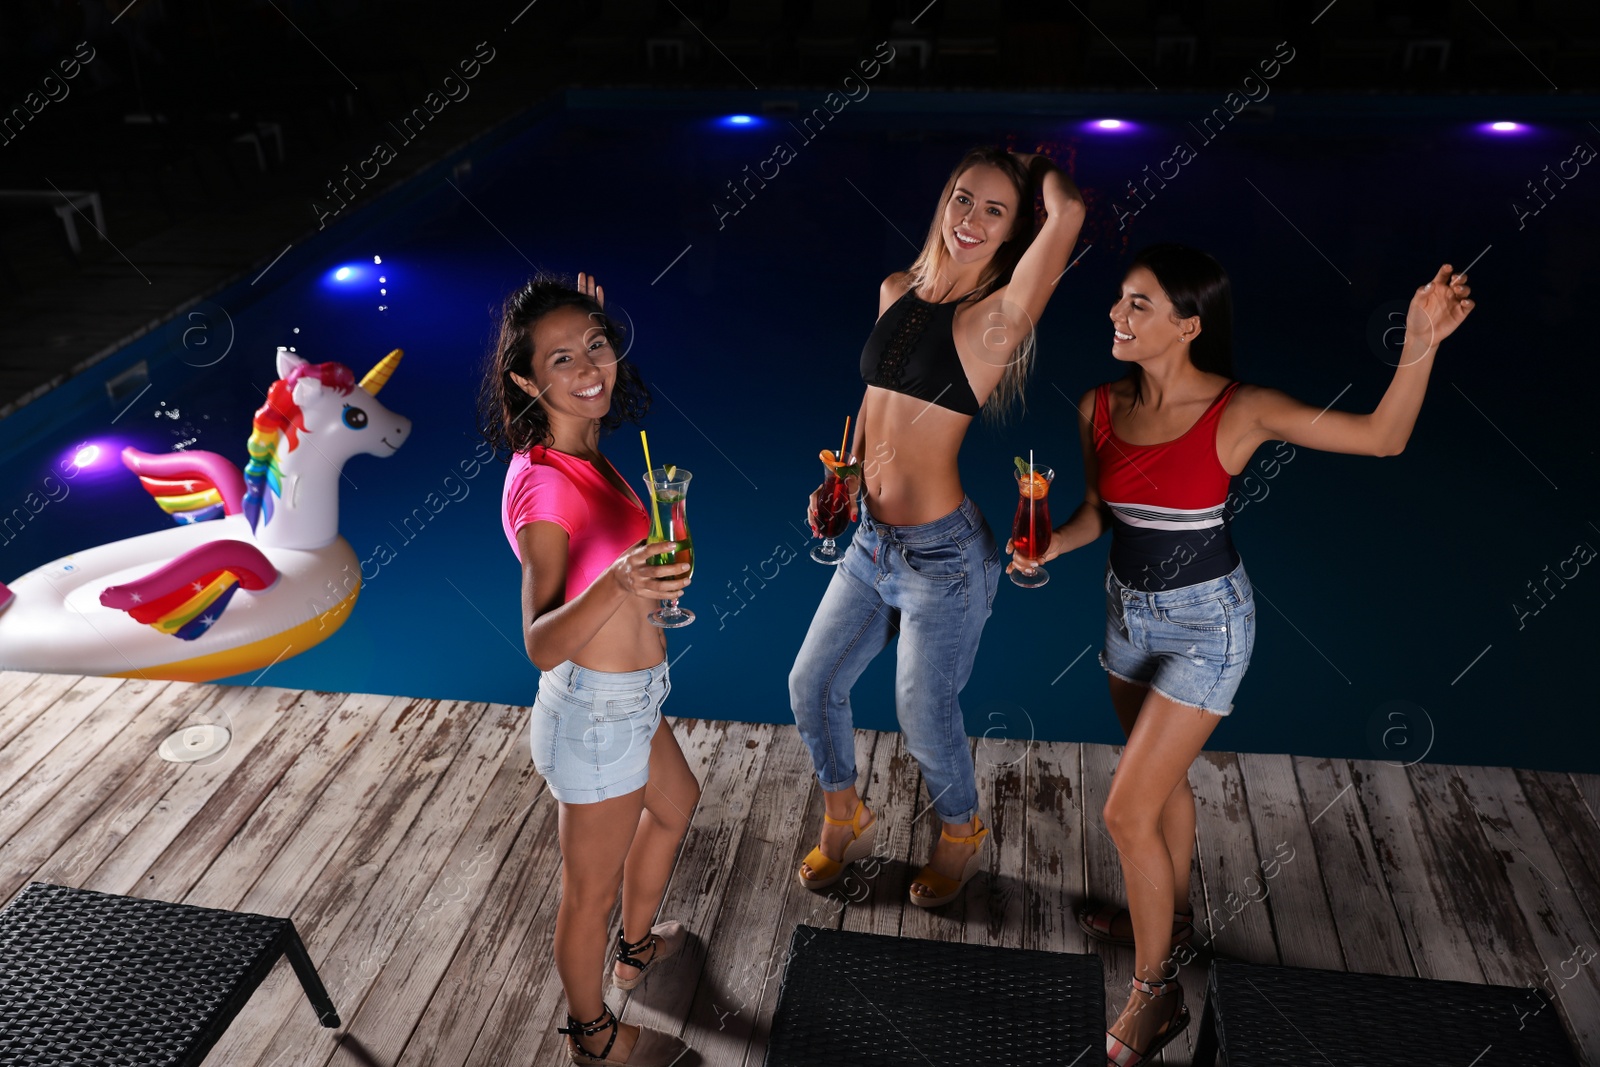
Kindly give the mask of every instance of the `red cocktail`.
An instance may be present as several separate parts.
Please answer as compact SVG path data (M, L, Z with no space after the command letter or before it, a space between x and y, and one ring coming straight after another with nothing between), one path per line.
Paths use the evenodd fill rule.
M1038 559L1048 550L1053 533L1048 507L1048 490L1054 475L1053 470L1018 459L1015 477L1018 483L1019 499L1012 530L1014 559ZM1020 562L1011 572L1011 580L1021 587L1034 588L1047 583L1050 577L1041 566L1026 570Z
M843 533L850 523L850 476L859 474L859 465L843 463L842 457L824 450L820 455L825 468L825 480L818 497L815 526L816 534L824 539L824 543L811 551L810 556L814 561L828 565L835 565L842 561L843 553L836 547L835 539Z

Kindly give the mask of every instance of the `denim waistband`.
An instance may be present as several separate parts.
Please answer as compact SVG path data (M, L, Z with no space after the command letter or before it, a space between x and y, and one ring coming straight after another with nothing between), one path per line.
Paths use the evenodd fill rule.
M895 543L914 544L944 540L978 528L983 520L977 506L969 497L965 496L955 510L930 522L916 525L898 526L879 522L869 513L864 494L858 504L859 524L870 528L882 541Z
M1106 582L1108 591L1118 596L1126 603L1140 602L1152 609L1171 608L1213 599L1220 594L1232 593L1235 603L1241 603L1252 598L1252 588L1241 561L1229 574L1210 580L1166 590L1147 592L1123 584L1108 565Z
M668 661L664 660L659 664L647 669L622 672L605 672L582 667L570 661L564 661L542 674L551 678L569 691L591 690L610 691L635 691L655 684L667 676Z

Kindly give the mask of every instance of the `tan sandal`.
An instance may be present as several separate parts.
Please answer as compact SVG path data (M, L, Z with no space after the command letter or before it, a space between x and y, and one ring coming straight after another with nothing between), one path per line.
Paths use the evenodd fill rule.
M961 837L950 835L947 828L941 830L941 838L954 843L975 845L975 851L967 861L962 875L959 880L948 877L936 871L931 866L924 866L913 880L913 884L921 884L934 891L932 895L924 896L908 889L910 902L918 907L928 908L941 906L954 900L982 865L981 843L990 832L978 819L974 819L979 828L972 835Z
M858 822L865 811L864 801L859 800L850 820L838 820L825 813L824 820L828 825L852 827L853 838L846 846L840 860L833 860L822 852L820 845L812 849L803 860L802 868L796 871L801 884L809 889L818 890L831 886L842 878L848 865L871 854L878 826L877 818L863 829ZM809 878L804 872L804 868L808 868L814 873Z

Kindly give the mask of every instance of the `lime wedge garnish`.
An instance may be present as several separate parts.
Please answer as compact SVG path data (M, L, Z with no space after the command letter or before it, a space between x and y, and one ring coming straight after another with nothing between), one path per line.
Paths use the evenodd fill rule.
M667 465L665 469L668 481L671 481L674 477L676 468L672 465Z

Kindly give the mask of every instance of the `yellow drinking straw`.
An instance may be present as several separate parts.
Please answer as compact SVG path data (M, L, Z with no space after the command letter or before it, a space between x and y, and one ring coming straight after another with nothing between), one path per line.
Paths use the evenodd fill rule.
M848 442L849 428L851 417L847 415L843 437L841 443L841 447L837 455L838 460L840 464L844 464L843 451Z
M659 506L652 476L654 467L651 462L648 447L648 443L645 431L641 429L640 434L644 452L647 462L647 485L652 496L653 538L659 542L662 538L662 528L659 515Z

